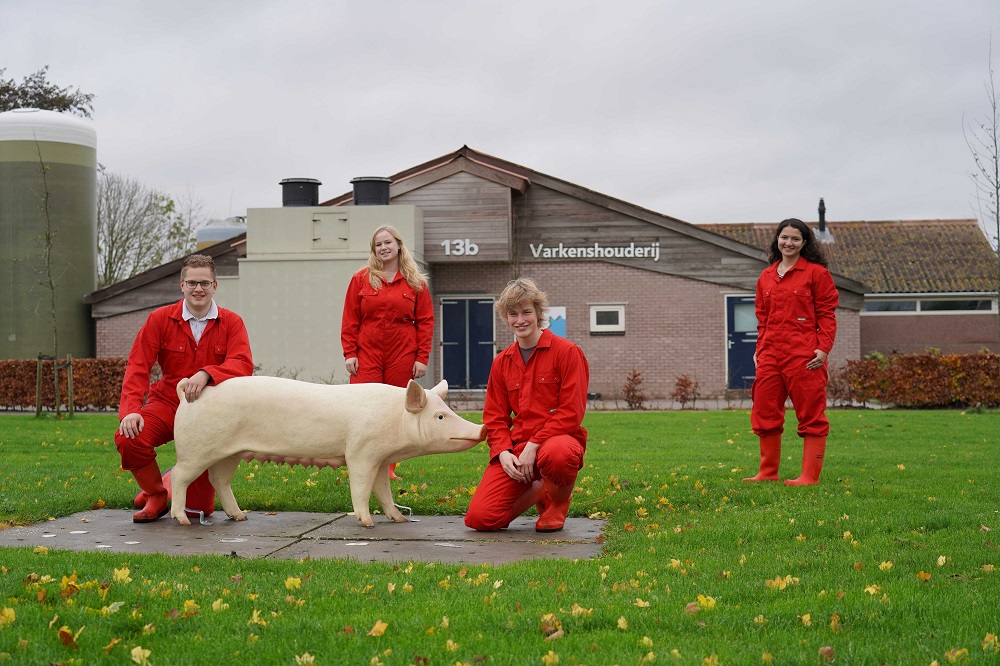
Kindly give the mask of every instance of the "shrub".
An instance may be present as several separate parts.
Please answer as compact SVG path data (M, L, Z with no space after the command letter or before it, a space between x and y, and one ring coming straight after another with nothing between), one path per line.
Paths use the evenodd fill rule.
M695 403L698 397L700 397L698 382L692 380L687 374L677 377L675 384L675 390L671 393L671 397L680 402L682 410L690 402L691 408L694 409Z
M623 396L629 409L634 410L645 410L645 402L647 398L644 391L639 387L643 382L642 372L634 369L627 374L623 390Z
M95 409L99 410L117 408L119 401L126 363L124 358L78 358L72 360L73 372L74 405L77 410ZM33 409L35 405L37 380L37 361L33 359L19 360L0 360L0 408L9 410ZM54 409L54 389L53 360L42 361L42 406L47 409ZM67 406L68 394L68 380L66 370L60 370L60 385L59 392L61 408Z
M873 354L859 360L848 360L846 370L846 377L852 399L863 404L871 402L910 408L988 406L1000 406L1000 367L997 354L929 354L894 354L887 356Z

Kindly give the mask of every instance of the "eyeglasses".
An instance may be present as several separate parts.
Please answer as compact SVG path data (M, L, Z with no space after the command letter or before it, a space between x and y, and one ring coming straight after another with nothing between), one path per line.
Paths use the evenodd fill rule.
M199 281L185 280L184 285L190 289L195 289L200 286L202 289L206 290L210 288L214 285L214 281Z

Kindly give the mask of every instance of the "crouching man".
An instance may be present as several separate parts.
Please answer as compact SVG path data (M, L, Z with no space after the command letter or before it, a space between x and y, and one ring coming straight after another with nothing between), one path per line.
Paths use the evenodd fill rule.
M179 302L153 310L139 332L130 353L123 381L119 410L120 426L115 435L115 442L121 457L121 467L132 472L141 490L135 501L134 523L154 522L168 511L168 492L156 461L155 447L173 440L173 424L179 401L176 386L181 379L188 378L184 396L189 402L197 400L206 385L219 383L232 377L252 375L253 365L247 332L243 320L234 312L217 306L212 297L218 286L213 258L203 255L190 255L183 263L179 285L184 298ZM190 488L188 508L208 514L214 509L215 494L205 472ZM151 386L149 382L151 369L158 362L163 376Z
M531 279L522 278L509 282L494 306L517 340L494 359L488 381L483 420L487 428L490 459L464 520L467 526L480 532L503 529L532 506L537 506L540 515L536 525L537 532L555 532L563 529L577 475L583 464L587 432L581 425L585 413L589 378L587 361L580 347L541 327L546 320L547 298Z

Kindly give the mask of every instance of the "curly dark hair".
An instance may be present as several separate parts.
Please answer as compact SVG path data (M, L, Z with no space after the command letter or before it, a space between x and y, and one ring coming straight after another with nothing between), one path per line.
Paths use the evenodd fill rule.
M803 222L796 218L789 218L780 222L774 234L769 250L769 262L773 264L781 260L782 256L778 247L778 237L783 229L789 226L801 232L804 243L801 250L800 255L809 261L828 268L828 262L824 252L817 242L815 233Z

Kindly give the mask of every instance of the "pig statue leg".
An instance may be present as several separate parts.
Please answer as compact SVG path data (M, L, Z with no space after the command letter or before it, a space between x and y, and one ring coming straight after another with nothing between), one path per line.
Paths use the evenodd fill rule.
M390 519L395 522L408 522L407 518L403 516L394 503L388 474L389 472L390 463L386 462L381 465L375 476L375 480L372 489L383 510L383 513Z
M380 469L383 475L383 479L388 485L387 472L387 466L380 467L378 462L367 461L357 461L352 465L349 461L347 466L353 506L355 516L362 525L368 527L374 527L374 523L369 510L369 501Z
M364 527L375 527L368 505L373 491L387 517L397 522L404 522L406 519L392 503L392 491L389 487L389 464L368 460L347 464L347 472L351 485L351 503L354 507L354 515ZM386 499L392 508L392 512L386 511Z
M184 511L188 486L198 478L204 470L197 467L192 467L179 462L171 470L170 476L171 486L171 516L183 525L190 525L190 521Z
M239 507L231 487L231 481L241 460L238 456L232 456L216 463L208 468L209 479L215 489L224 510L229 517L238 521L246 520L246 515Z

